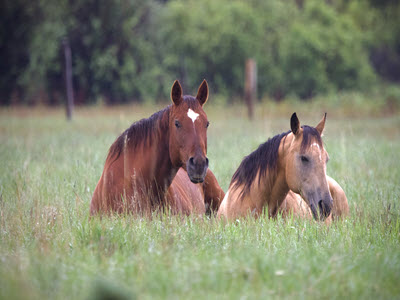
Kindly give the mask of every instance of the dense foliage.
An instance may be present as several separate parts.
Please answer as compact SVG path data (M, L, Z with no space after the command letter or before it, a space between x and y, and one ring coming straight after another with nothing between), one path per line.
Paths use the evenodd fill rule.
M208 0L203 1L109 0L40 1L4 0L2 6L0 22L0 103L43 101L49 103L58 103L64 100L64 42L68 41L71 46L73 62L73 78L77 103L89 103L102 100L108 103L131 101L150 101L166 95L174 79L181 79L190 93L203 78L207 78L215 92L229 96L242 95L244 77L244 63L247 58L256 58L258 69L258 96L268 95L278 98L293 95L303 98L309 98L317 94L340 90L366 90L381 80L399 82L400 75L400 4L391 0L327 1L312 0L296 1L268 1L252 0L248 1Z

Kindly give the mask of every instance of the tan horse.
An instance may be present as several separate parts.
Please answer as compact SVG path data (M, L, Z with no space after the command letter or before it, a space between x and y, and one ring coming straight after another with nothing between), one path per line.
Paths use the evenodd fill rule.
M309 207L315 219L323 219L329 216L333 205L326 177L326 164L328 160L328 154L323 146L321 135L325 126L326 114L316 127L301 126L295 112L290 119L291 131L276 136L270 139L251 154L245 157L233 176L228 190L218 211L218 216L223 216L228 219L233 219L251 214L258 217L267 206L269 216L273 218L277 213L279 208L290 190L301 195Z
M344 191L338 183L331 177L327 176L327 180L329 187L330 193L332 197L333 201L333 206L331 214L327 219L328 223L333 219L341 218L345 217L349 215L349 208L348 201L346 195ZM305 218L312 218L312 213L306 202L302 199L300 195L296 194L291 191L290 190L287 196L279 208L278 211L283 217L287 217L292 214L295 216Z
M118 137L109 150L103 172L94 192L90 207L91 215L100 212L121 212L138 213L148 215L155 211L165 208L167 204L175 205L170 209L175 212L187 212L191 210L202 209L198 203L188 204L186 196L191 193L199 199L207 199L213 206L217 201L216 196L219 185L215 187L213 186L215 178L211 171L207 172L208 167L207 148L207 128L209 124L203 106L207 101L209 92L207 83L205 79L200 86L196 97L183 95L180 83L176 80L172 86L171 97L173 104L145 119L135 123ZM179 186L183 183L182 176L188 176L193 185ZM184 173L179 175L172 187L170 187L180 167L184 169ZM194 184L201 183L206 179L206 183L200 186ZM191 188L186 191L187 187Z

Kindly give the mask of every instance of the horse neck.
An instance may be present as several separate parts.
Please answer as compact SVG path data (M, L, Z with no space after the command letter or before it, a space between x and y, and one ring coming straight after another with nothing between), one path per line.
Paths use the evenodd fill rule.
M260 185L263 190L261 194L263 195L263 201L266 201L268 206L268 213L270 217L274 217L276 214L278 209L286 197L289 191L289 188L286 179L286 153L289 146L293 139L293 135L289 134L282 139L279 146L278 153L278 161L276 171L267 170L266 174L260 181Z
M134 163L140 165L142 170L143 180L146 183L150 185L154 193L162 198L165 194L179 168L173 166L170 158L169 147L169 111L166 111L157 122L151 137L151 142L146 142L139 148L131 149L133 156L131 157L140 157L140 161ZM140 148L142 153L138 152Z
M178 171L179 167L174 167L172 162L170 158L169 147L169 134L165 134L165 136L160 138L157 143L153 144L154 161L152 164L154 179L158 188L160 195L164 195L168 188L171 184L174 178Z

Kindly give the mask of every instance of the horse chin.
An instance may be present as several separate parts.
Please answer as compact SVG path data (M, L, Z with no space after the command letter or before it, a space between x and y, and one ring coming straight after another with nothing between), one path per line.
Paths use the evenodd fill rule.
M311 211L313 216L316 221L323 221L328 217L330 212L328 213L323 213L323 211L318 209L320 208L313 204L311 204L310 207Z
M191 181L191 182L195 184L202 183L204 182L204 178L199 178L201 177L197 178L193 178L189 176L189 178Z
M204 174L194 174L189 171L188 173L187 171L188 175L188 176L191 181L191 182L196 184L199 183L203 183L205 178L206 172L205 170L203 173Z
M208 163L207 163L203 165L199 164L197 165L191 164L188 160L188 162L186 165L186 170L190 180L191 180L192 183L200 183L204 182L205 177L207 172L208 167Z
M319 195L315 196L315 194L311 193L304 193L300 192L301 197L308 203L314 219L317 221L323 221L330 215L333 201L330 197L330 201L327 197L323 197ZM318 201L314 199L316 199L322 199Z

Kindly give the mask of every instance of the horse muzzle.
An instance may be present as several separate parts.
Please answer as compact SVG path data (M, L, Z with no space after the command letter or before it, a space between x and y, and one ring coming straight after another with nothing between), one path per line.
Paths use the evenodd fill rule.
M311 202L310 206L314 219L323 221L324 220L330 215L333 205L333 201L330 195L328 196L330 197L326 197L323 199L319 199L321 200Z
M186 164L186 169L190 180L194 183L202 183L204 180L208 167L209 161L207 157L190 157Z

